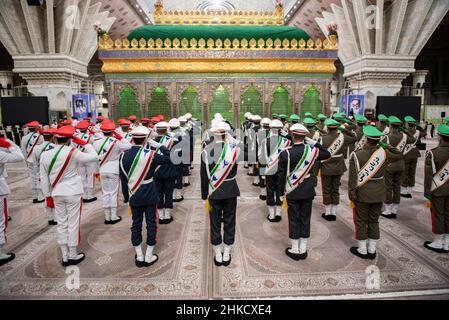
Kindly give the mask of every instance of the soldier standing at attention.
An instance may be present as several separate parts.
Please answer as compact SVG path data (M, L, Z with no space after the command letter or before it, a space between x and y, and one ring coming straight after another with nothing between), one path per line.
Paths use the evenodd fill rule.
M183 145L185 142L186 137L184 131L180 129L180 121L176 118L169 120L170 131L175 141L173 145L172 153L174 154L175 160L176 177L175 177L174 181L173 202L180 202L184 200L183 193L183 165L182 163Z
M4 138L0 138L0 266L1 266L15 259L15 253L8 253L3 249L6 243L7 237L8 215L8 197L11 192L6 179L5 165L9 163L17 163L25 160L24 156L20 148L13 142Z
M412 191L415 184L415 180L418 158L422 157L416 146L420 141L421 139L425 137L425 130L418 126L418 122L414 118L410 116L406 116L404 120L410 135L415 139L415 142L411 144L407 144L404 151L404 162L405 168L402 181L401 192L401 196L405 198L412 198Z
M364 126L367 124L368 120L365 116L361 115L356 115L355 118L357 125L357 126L354 132L356 136L357 140L353 149L354 150L350 150L351 152L360 150L365 146L367 137L364 134Z
M310 118L305 118L303 122L308 131L307 137L317 142L320 141L321 137L321 132L318 126L316 126L316 122L314 119ZM318 183L318 179L317 178L319 174L320 166L320 161L316 161L311 171L311 178L314 182L314 186L316 187Z
M253 115L249 112L246 112L244 116L245 120L241 125L241 133L243 137L243 141L245 148L245 150L248 150L248 129L250 128L251 124L250 118L251 119ZM248 167L248 159L245 158L244 161L244 168L247 169Z
M354 133L349 131L346 127L342 126L336 121L332 119L329 119L324 122L328 130L328 133L322 137L320 142L331 154L330 158L321 162L321 177L323 200L325 207L325 211L322 215L323 218L328 221L336 221L337 209L340 202L340 193L339 193L341 177L347 170L345 163L343 154L347 149L348 145L355 142L356 138Z
M170 163L170 151L162 145L148 138L151 131L146 127L140 126L132 130L132 137L134 144L130 149L123 153L120 159L120 175L122 180L126 181L130 195L129 203L132 213L131 241L136 253L135 259L135 263L138 268L148 267L154 264L158 261L158 256L154 254L154 249L157 239L157 205L159 201L158 194L153 178L157 166ZM142 229L144 217L147 225L147 248L145 256L142 249ZM146 149L147 141L149 146L154 149L158 149L161 154L157 154L154 150Z
M325 122L327 118L324 114L320 114L317 116L318 120L317 126L320 130L325 131L326 126L325 126L324 122Z
M241 154L239 146L230 141L227 134L230 129L229 125L223 122L217 122L211 129L214 139L212 143L207 144L202 152L201 159L201 187L202 199L208 201L210 205L211 240L214 250L214 262L216 266L228 266L231 262L231 250L235 240L235 227L236 219L237 199L240 195L240 191L236 181L237 169L237 164L243 154ZM224 238L221 233L222 222L224 226ZM224 241L224 249L221 248Z
M266 201L267 197L267 193L266 176L261 174L265 169L265 164L261 163L261 159L263 148L266 144L265 141L270 131L270 126L271 120L268 118L263 118L261 121L261 128L257 134L257 142L259 147L257 157L258 157L258 161L257 165L259 169L259 179L260 183L259 185L260 189L260 193L259 198L261 200Z
M378 122L377 129L385 134L388 134L389 132L388 116L387 118L384 114L380 114L378 117Z
M310 225L313 199L316 196L314 182L310 174L315 162L330 158L330 153L314 140L307 137L310 132L302 124L293 124L290 129L292 135L293 145L283 151L280 155L278 176L279 175L278 183L277 187L281 195L286 197L288 208L289 232L289 236L292 246L285 251L286 255L296 261L307 259L307 243L310 236Z
M259 176L258 155L260 146L259 146L257 137L259 129L261 131L261 122L262 118L258 115L254 115L252 118L254 125L248 133L249 144L248 147L248 162L253 168L252 172L254 177L253 182L253 186L259 187L259 181L260 183Z
M391 219L396 219L398 207L401 200L400 194L401 190L401 182L404 170L404 160L402 159L399 161L388 164L387 171L385 175L385 181L387 194L385 204L386 204L386 208L381 215L386 218ZM385 136L383 141L399 150L403 156L406 145L414 143L415 139L402 131L406 130L401 127L402 121L395 116L389 117L390 129L389 133Z
M434 242L424 242L424 247L438 253L449 253L449 126L442 124L437 129L439 136L439 146L427 152L425 163L425 168L424 189L425 197L430 201L431 205L432 231L435 235Z
M349 199L354 204L353 212L355 227L355 237L358 242L358 246L350 249L351 253L363 259L370 259L374 260L376 257L376 246L377 242L380 238L379 227L379 218L381 213L383 202L386 196L384 177L388 164L402 159L402 155L398 150L391 147L380 141L384 134L373 126L364 126L363 131L366 141L362 148L351 154L350 158L348 186Z

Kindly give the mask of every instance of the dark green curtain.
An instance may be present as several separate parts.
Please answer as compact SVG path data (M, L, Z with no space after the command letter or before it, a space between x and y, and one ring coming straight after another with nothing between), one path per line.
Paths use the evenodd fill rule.
M303 99L303 101L301 105L300 115L303 120L305 116L305 113L310 112L316 118L318 114L322 113L323 111L323 106L322 102L320 98L320 93L315 86L312 85L304 94Z
M197 91L191 86L188 86L181 95L181 101L179 107L180 115L184 115L188 113L192 114L194 118L199 119L203 118L202 117L202 113L201 104L199 100Z
M240 118L240 122L244 122L244 113L249 112L255 115L259 115L262 116L263 114L263 106L261 100L261 95L257 89L252 85L244 92L241 107Z
M130 86L126 86L120 93L119 97L119 101L117 109L117 118L127 118L131 115L135 115L140 118L141 114L140 104L137 102L136 95L134 91Z
M171 118L171 106L166 93L165 89L158 86L153 91L151 95L151 100L148 107L147 114L149 118L157 116L161 114L168 120Z
M211 105L211 109L210 116L212 120L215 114L215 113L219 113L227 120L231 123L233 122L233 118L232 105L229 94L221 84L216 90L213 95Z
M275 91L273 95L273 101L271 105L271 114L275 113L280 114L284 114L288 116L292 114L293 103L289 96L289 93L287 89L283 86L279 86Z

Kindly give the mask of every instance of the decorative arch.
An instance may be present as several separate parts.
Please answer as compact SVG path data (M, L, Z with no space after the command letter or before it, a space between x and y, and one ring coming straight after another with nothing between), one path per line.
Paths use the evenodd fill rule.
M181 94L181 99L179 105L179 111L180 115L183 115L187 113L191 113L193 116L193 118L200 119L202 118L202 111L201 104L199 100L199 95L198 93L193 86L189 85Z
M232 104L230 100L230 95L228 91L221 85L219 85L212 95L211 109L210 116L212 119L216 113L220 113L223 117L225 119L231 123L233 122L233 115Z
M157 85L153 90L151 94L151 99L147 111L147 117L151 118L159 115L163 115L166 119L170 119L172 115L171 112L171 106L167 96L167 93L165 89Z
M121 91L119 95L119 102L117 106L117 118L127 118L131 115L141 116L141 111L140 106L137 100L135 91L131 87L127 85Z
M289 92L283 85L279 85L276 89L273 94L273 101L271 105L270 114L272 115L273 113L282 114L289 116L292 114L293 106L293 102L290 96Z
M240 122L244 122L244 115L246 112L250 112L253 114L259 115L263 116L263 106L261 100L261 93L252 85L250 85L247 90L243 93L240 114Z
M303 98L303 103L302 101L300 113L301 118L305 118L305 113L310 112L316 118L319 114L323 112L323 104L320 97L320 92L316 87L312 85L305 92Z

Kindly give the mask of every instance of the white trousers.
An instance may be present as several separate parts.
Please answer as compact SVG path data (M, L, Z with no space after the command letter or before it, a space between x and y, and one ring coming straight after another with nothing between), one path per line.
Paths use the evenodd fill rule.
M80 239L80 225L82 206L82 198L80 194L75 196L54 196L55 210L55 215L57 223L57 240L59 245L78 246Z
M103 201L103 208L118 208L118 193L120 186L119 174L113 174L107 173L109 174L101 174L101 182Z
M39 170L39 168L33 163L26 162L28 169L30 177L30 184L33 194L33 198L36 199L41 200L43 199L43 195L40 183Z
M94 182L95 176L96 167L94 166L83 166L78 168L78 170L83 182L84 196L85 199L88 199L92 198L94 186Z
M6 233L7 231L8 217L7 196L2 195L4 196L0 196L0 246L3 246L6 242L7 238Z

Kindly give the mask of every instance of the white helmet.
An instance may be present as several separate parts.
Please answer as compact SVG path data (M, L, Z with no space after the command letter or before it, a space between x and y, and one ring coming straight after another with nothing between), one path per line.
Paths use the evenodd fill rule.
M304 136L310 133L308 129L304 126L302 124L296 123L297 124L293 124L290 128L290 131L294 134L300 135L304 135Z
M191 113L187 113L185 116L186 119L189 120L192 118L192 114Z
M248 120L249 119L253 116L252 115L250 112L246 112L244 116L246 120L247 119Z
M215 123L210 130L213 134L215 134L219 135L224 134L229 131L230 131L231 128L230 127L226 122L222 121Z
M187 122L187 119L183 116L179 117L178 120L182 123L180 124Z
M257 115L253 115L251 119L252 121L256 122L260 122L262 120L261 116Z
M168 124L169 124L170 128L176 128L180 127L180 121L178 119L174 118L175 119L171 119Z
M155 126L156 129L168 129L169 127L169 123L168 123L164 121L160 121L162 122L158 122Z
M283 123L279 120L277 119L270 121L270 128L281 129L284 127Z
M261 120L261 124L264 125L265 125L269 126L271 122L272 121L268 118L264 118Z
M150 130L146 127L142 126L138 126L138 127L132 130L131 135L132 137L141 138L145 138L150 134Z

